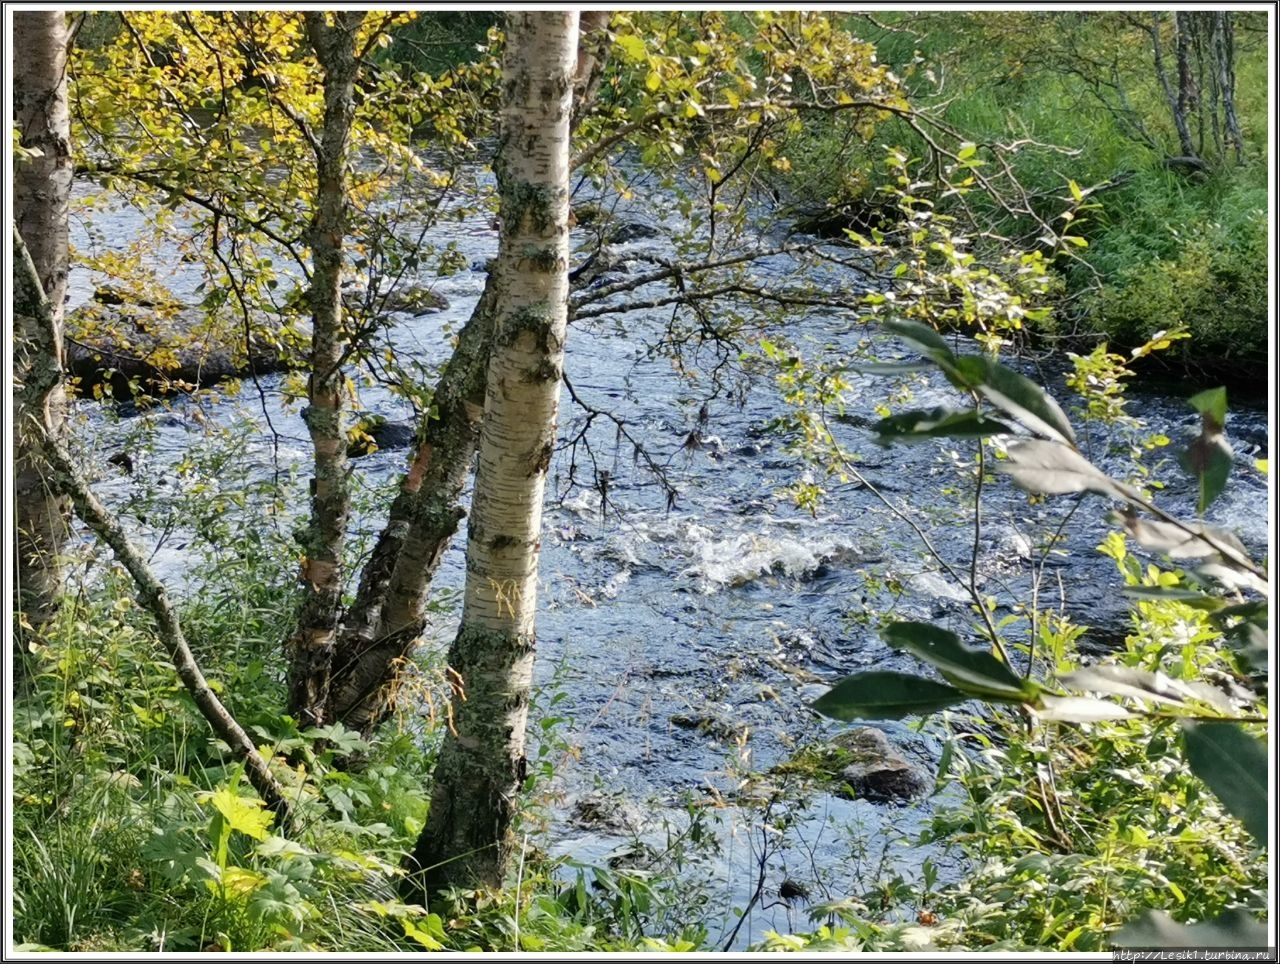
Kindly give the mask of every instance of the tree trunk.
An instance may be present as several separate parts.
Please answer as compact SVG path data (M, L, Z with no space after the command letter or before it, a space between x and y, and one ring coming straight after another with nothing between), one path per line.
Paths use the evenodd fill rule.
M434 389L431 407L419 431L420 445L361 578L355 602L349 607L335 653L327 717L367 736L392 709L402 670L426 626L423 611L427 590L464 514L458 503L477 447L492 334L495 290L490 273L483 293ZM593 100L607 61L609 12L595 11L582 13L573 92L572 132Z
M1234 32L1231 13L1227 11L1214 12L1213 50L1224 123L1227 138L1234 150L1237 164L1244 161L1244 140L1235 105Z
M54 438L62 437L66 400L61 376L48 383L27 383L40 360L33 355L46 349L60 372L62 360L62 324L68 266L68 204L73 172L66 76L68 30L63 10L14 12L13 41L21 55L14 58L14 119L23 147L39 154L17 160L14 175L14 223L28 249L51 313L54 334L47 348L34 330L38 307L29 300L27 287L14 283L15 393L14 397L16 590L15 604L36 631L53 616L62 582L58 558L67 537L68 504L45 483L34 459L37 444L32 434L37 426ZM14 666L20 671L26 660L18 659Z
M323 128L318 142L313 138L317 164L317 191L310 237L313 265L309 296L312 314L309 403L302 413L315 450L311 517L304 541L305 558L302 568L303 593L296 632L290 643L289 710L302 726L323 724L343 587L342 557L349 504L344 406L345 378L341 363L346 342L342 324L341 286L348 203L346 173L354 108L353 93L358 64L355 54L355 35L365 14L308 12L305 17L308 36L325 75Z
M1163 49L1160 36L1161 13L1153 12L1147 31L1152 41L1155 72L1170 110L1183 156L1198 159L1194 149L1184 107L1184 91L1180 82L1179 89L1176 93L1164 67ZM1179 79L1182 79L1181 39L1178 35L1177 22L1177 13L1173 14L1175 26L1175 44L1179 49Z
M409 861L408 891L416 898L452 886L500 886L513 846L510 829L525 771L525 730L534 653L536 596L543 491L554 447L567 314L569 131L579 14L560 12L512 12L504 61L502 135L496 165L503 227L495 269L497 315L467 546L467 574L462 622L448 659L457 686L452 706L454 727L447 733L436 765L428 821Z
M423 606L428 586L464 514L458 503L476 450L483 411L486 373L493 327L494 287L491 274L478 304L459 335L458 344L443 371L419 432L419 447L362 576L355 601L348 611L334 658L327 717L368 736L391 708L404 660L409 656L424 628Z

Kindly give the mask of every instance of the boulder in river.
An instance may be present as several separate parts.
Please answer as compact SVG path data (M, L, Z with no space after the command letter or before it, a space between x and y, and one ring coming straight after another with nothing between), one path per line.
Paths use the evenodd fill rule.
M379 450L410 448L416 436L416 424L413 420L391 421L382 416L368 413L361 417L349 432L348 458L358 458Z
M92 300L68 313L66 320L66 365L69 373L80 380L80 391L90 393L102 385L118 400L140 395L162 395L187 386L203 387L231 378L267 374L297 367L302 358L301 343L305 338L300 329L281 316L253 316L247 345L243 321L225 305L218 312L167 300L130 299L113 288L99 288Z
M779 773L797 773L812 777L817 782L830 785L838 795L875 802L905 802L929 792L931 782L929 776L920 766L908 760L883 732L873 727L858 727L837 735L829 742L803 748L788 761L774 769Z

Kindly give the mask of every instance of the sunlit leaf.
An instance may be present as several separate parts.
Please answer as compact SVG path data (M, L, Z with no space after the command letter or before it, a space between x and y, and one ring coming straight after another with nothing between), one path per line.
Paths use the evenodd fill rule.
M1015 443L1008 448L1008 461L999 466L999 471L1009 475L1018 486L1031 492L1048 495L1077 493L1089 491L1108 496L1117 496L1118 488L1115 482L1072 448L1059 442L1032 439Z
M245 834L253 839L261 841L267 838L269 828L273 820L273 814L265 809L263 804L260 800L242 797L225 787L217 790L210 794L209 799L225 820L230 828Z
M1267 789L1268 755L1265 744L1249 735L1237 723L1201 723L1183 722L1186 757L1192 769L1215 793L1229 812L1241 820L1251 835L1263 846L1267 844L1269 810Z
M898 719L911 715L925 715L964 702L969 697L952 687L913 675L891 671L873 671L848 676L812 703L813 708L824 715L841 720L875 720Z
M976 389L991 403L1035 433L1072 445L1075 440L1074 430L1058 403L1033 381L985 356L972 355L957 358L954 365L967 387Z
M1109 665L1099 665L1080 669L1060 678L1062 683L1073 688L1179 706L1191 711L1193 707L1188 701L1203 701L1227 713L1233 709L1231 702L1219 691L1209 685L1175 680L1160 672L1151 672L1132 667Z
M1132 718L1133 713L1116 703L1088 697L1057 696L1042 694L1036 708L1036 713L1042 720L1083 723Z
M1032 698L1037 690L1036 685L1017 676L989 651L966 646L956 634L927 623L911 622L895 622L886 627L881 634L891 647L906 651L935 667L953 685L964 692L989 698L1018 700Z
M1147 520L1130 511L1112 513L1111 520L1121 525L1132 538L1145 548L1165 554L1171 559L1194 559L1211 557L1226 550L1247 559L1247 549L1235 534L1225 529L1198 524L1181 525L1161 520Z

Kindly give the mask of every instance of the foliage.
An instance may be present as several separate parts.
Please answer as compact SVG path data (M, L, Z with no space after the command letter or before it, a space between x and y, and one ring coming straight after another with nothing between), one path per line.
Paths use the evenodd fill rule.
M1236 14L1237 103L1247 147L1243 163L1221 163L1191 175L1164 166L1165 155L1179 152L1167 102L1154 69L1148 19L1126 12L983 11L850 16L851 27L876 43L879 60L899 76L914 105L937 105L946 121L978 145L1005 141L1018 147L999 155L1019 181L1032 207L1053 219L1068 177L1081 186L1093 208L1075 227L1088 246L1054 262L1067 284L1058 301L1059 333L1104 338L1127 350L1144 343L1156 330L1186 327L1200 348L1171 353L1166 362L1209 383L1228 377L1244 388L1262 373L1266 355L1265 152L1268 111L1265 96L1265 50L1250 14ZM790 188L808 200L874 199L875 183L865 175L875 162L875 150L817 124L789 154L793 162ZM890 123L891 138L917 157L926 149L917 133Z

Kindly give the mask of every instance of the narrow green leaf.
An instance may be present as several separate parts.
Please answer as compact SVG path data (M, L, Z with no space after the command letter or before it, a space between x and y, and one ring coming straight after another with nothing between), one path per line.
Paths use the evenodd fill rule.
M1240 726L1230 723L1199 723L1183 722L1185 753L1191 768L1215 793L1229 812L1241 820L1249 832L1262 847L1267 845L1269 811L1267 788L1268 756L1265 744L1247 734Z
M1267 926L1260 922L1247 909L1237 908L1219 916L1215 920L1188 924L1177 923L1164 911L1147 911L1139 918L1128 923L1112 936L1112 942L1116 947L1149 949L1240 948L1267 949L1269 937Z
M909 652L938 669L951 684L966 693L987 698L1019 701L1034 698L1038 690L1034 684L1017 676L989 651L971 648L963 644L956 634L927 623L911 622L897 622L885 627L881 634L891 647Z
M1198 480L1199 488L1197 511L1202 515L1224 490L1233 465L1233 455L1231 446L1221 431L1220 425L1215 427L1213 415L1203 414L1201 433L1191 442L1181 458L1181 465Z
M1042 694L1036 709L1036 715L1045 720L1081 723L1131 718L1133 714L1123 707L1115 703L1093 698L1068 696L1064 697Z
M1056 401L1033 381L986 356L968 355L955 359L955 367L962 377L965 387L976 389L990 402L1037 434L1074 446L1075 434L1070 422Z
M1180 588L1156 586L1133 586L1122 589L1124 595L1132 599L1162 601L1176 601L1201 611L1212 612L1222 609L1226 603L1222 597L1210 595L1198 591Z
M910 442L942 437L984 436L1013 433L1014 429L1008 424L974 411L958 411L937 407L927 411L915 410L900 413L881 420L871 427L878 436L877 443L886 446L896 442Z
M963 702L969 697L952 687L913 675L891 671L873 671L846 677L812 704L814 709L826 716L843 720L875 720L898 719L911 715L925 715Z

